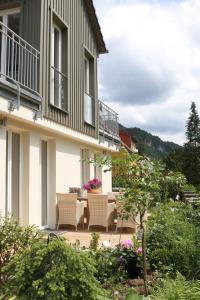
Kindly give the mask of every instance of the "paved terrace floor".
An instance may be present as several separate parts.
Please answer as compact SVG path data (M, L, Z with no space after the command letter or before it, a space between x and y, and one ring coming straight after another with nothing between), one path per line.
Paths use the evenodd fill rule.
M72 229L74 228L69 228L64 227L66 228L61 228L57 231L53 231L54 233L59 235L65 237L69 243L74 244L78 241L80 242L80 246L83 247L83 246L88 247L90 243L91 238L91 234L94 232L98 233L100 236L99 242L99 246L101 246L103 241L109 241L113 247L120 243L120 241L126 240L127 239L131 239L131 238L134 233L134 231L130 229L123 229L122 232L119 228L117 234L113 228L113 230L109 230L109 233L105 232L105 229L95 228L89 231L86 229L79 229L77 232Z

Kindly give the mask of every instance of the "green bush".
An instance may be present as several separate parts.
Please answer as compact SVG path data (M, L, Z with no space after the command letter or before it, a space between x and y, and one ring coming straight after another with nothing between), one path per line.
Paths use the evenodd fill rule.
M34 245L29 249L24 250L20 255L16 256L14 260L5 268L14 275L10 278L5 287L4 290L5 297L9 297L16 296L16 299L25 300L29 299L56 300L75 300L79 299L96 300L104 293L94 276L95 272L94 262L89 258L87 252L77 250L70 246L64 241L57 238L48 244L40 242Z
M125 276L123 267L121 270L120 265L118 259L118 255L116 255L116 250L114 249L100 249L96 251L90 251L90 255L93 259L95 262L96 272L95 276L101 283L105 283L108 279L112 278L113 281L117 281L121 278Z
M176 272L179 272L187 278L191 279L196 278L200 278L200 254L199 250L200 244L200 238L199 213L189 206L184 204L172 202L168 204L159 206L152 215L149 221L149 226L147 239L148 255L151 265L151 266L164 273L168 272L175 277Z
M178 274L177 278L174 280L169 278L167 279L161 280L161 281L157 289L153 294L151 297L152 300L195 300L200 299L200 281L196 281L190 282L192 281L186 281L185 278Z
M25 249L30 247L39 240L41 239L41 233L33 226L26 227L22 227L16 219L10 218L4 218L0 219L0 289L5 283L10 275L8 272L4 273L2 272L2 268L6 266L13 258L17 254Z
M161 177L160 182L160 191L161 201L164 202L168 202L170 198L174 199L175 200L178 193L182 199L182 197L183 191L187 181L185 176L181 173L179 172L175 172L169 171L165 176Z
M189 184L185 184L183 188L184 191L194 192L195 194L197 192L197 188L193 185L188 183Z

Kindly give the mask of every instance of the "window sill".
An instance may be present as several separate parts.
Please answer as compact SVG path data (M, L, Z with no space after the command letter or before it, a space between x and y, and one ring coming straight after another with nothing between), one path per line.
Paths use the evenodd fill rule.
M65 114L69 114L69 112L68 111L61 108L55 105L51 104L50 103L50 107L51 107Z
M85 121L84 120L84 124L93 128L94 130L96 128L95 125L89 123Z

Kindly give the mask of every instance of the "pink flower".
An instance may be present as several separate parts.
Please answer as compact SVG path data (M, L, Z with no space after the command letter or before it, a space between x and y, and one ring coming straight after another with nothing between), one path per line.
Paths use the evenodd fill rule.
M83 189L89 191L91 189L89 184L84 184L83 187Z
M132 249L134 246L133 242L130 240L126 240L122 241L120 245L121 245L122 248L127 249Z
M83 185L83 189L88 190L88 191L92 189L96 189L101 187L102 185L102 181L97 179L97 178L92 179L94 180L89 180L88 183Z
M142 247L140 247L142 246L138 247L137 251L136 249L136 254L138 255L142 254Z

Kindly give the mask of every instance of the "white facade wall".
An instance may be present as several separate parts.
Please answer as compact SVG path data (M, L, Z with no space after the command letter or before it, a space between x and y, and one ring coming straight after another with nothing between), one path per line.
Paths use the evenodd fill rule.
M0 154L1 158L0 179L0 191L1 197L0 206L1 214L4 215L6 207L6 130L13 132L18 132L20 135L20 191L19 216L21 221L24 225L34 224L41 227L42 219L41 164L41 142L44 138L44 133L42 136L39 132L32 130L26 130L23 128L12 126L5 127L1 126L0 129ZM56 213L56 193L67 193L70 187L82 187L82 172L81 149L87 149L90 156L92 158L98 149L69 139L60 137L54 137L47 135L46 137L48 148L48 167L47 171L48 175L47 182L48 182L47 195L48 203L47 210L48 228L55 228L57 218ZM111 172L104 172L107 167L97 169L97 177L103 181L102 192L105 194L112 190L112 183ZM87 179L93 179L95 175L94 172L94 164L89 164L87 174L90 177Z
M48 176L47 181L47 200L48 198L47 213L48 227L55 228L57 218L56 213L56 193L67 193L70 187L81 187L85 180L83 180L81 154L83 149L87 150L90 156L93 157L95 153L106 151L108 154L116 150L116 146L109 146L108 142L99 144L98 140L57 124L49 120L44 119L35 121L33 119L33 111L20 105L19 110L15 110L12 113L8 112L8 104L7 99L0 97L0 191L0 215L6 215L6 207L11 207L11 200L6 194L7 184L11 187L10 178L7 181L6 170L7 162L6 154L7 140L6 142L7 131L20 134L20 170L19 179L20 183L19 190L19 196L20 200L19 207L19 218L23 225L33 225L42 226L42 198L41 175L41 140L47 141L47 172ZM112 190L112 177L111 172L104 172L107 167L96 169L96 176L103 181L102 193L106 194ZM95 177L94 164L88 164L85 178L92 179ZM13 211L7 211L9 214ZM11 194L9 189L9 196Z
M81 150L80 145L79 145L72 141L60 139L56 141L56 191L59 193L64 193L68 192L70 186L71 187L81 187Z

